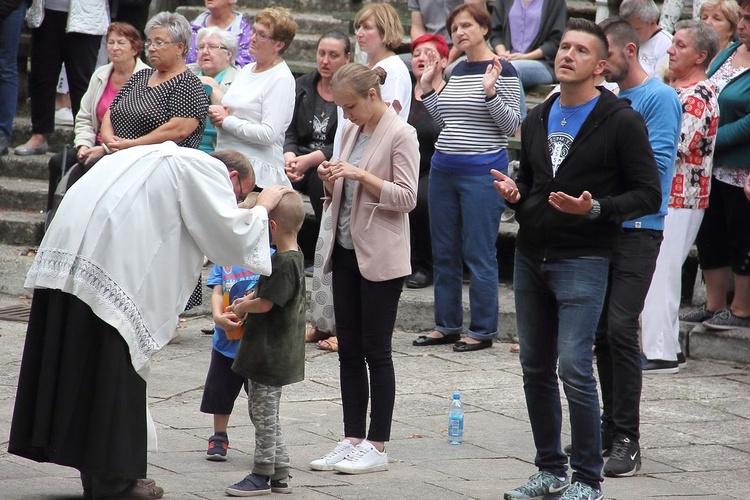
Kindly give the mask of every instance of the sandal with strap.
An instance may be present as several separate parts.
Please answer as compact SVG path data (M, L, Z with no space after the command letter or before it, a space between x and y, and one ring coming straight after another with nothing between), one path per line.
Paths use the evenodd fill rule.
M319 349L332 352L338 352L338 342L336 337L330 337L330 338L318 341L317 345Z

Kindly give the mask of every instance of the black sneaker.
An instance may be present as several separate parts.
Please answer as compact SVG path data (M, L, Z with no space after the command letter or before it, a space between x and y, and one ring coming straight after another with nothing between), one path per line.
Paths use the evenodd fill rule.
M270 483L271 491L275 493L280 493L287 494L292 493L292 488L288 481L292 478L291 474L284 479L278 480L271 479Z
M206 455L206 460L217 461L226 461L227 457L228 442L228 438L226 434L222 433L223 434L215 434L208 439L208 447Z
M618 435L614 440L612 450L610 456L603 469L604 475L608 477L624 477L633 476L641 467L641 456L639 444L622 435Z
M716 311L709 311L704 304L699 308L691 310L679 315L679 320L686 323L700 323L711 318L715 315Z
M269 484L269 477L251 473L245 477L242 481L230 486L225 489L225 494L231 496L245 497L271 494L271 488Z
M678 361L654 359L652 360L647 360L645 364L642 365L642 370L644 374L673 374L678 373L679 369Z

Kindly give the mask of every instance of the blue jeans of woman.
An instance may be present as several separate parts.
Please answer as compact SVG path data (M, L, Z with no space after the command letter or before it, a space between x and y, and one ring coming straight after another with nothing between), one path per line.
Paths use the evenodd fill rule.
M432 237L433 269L435 283L434 298L435 329L444 335L463 332L462 282L464 262L470 271L469 295L470 303L470 324L466 336L478 340L488 340L496 337L498 328L498 264L496 254L496 243L501 215L506 205L493 186L493 178L489 173L478 175L459 175L449 174L433 168L429 175L429 206L430 230Z
M9 15L0 25L0 104L0 139L10 140L12 132L12 124L16 112L18 97L18 74L17 61L20 37L26 9L26 2L21 2L18 8Z
M511 62L517 73L521 86L520 100L521 114L521 118L524 119L527 113L524 89L531 88L543 84L550 84L555 81L554 77L545 61L541 60L516 60Z
M562 383L568 401L573 448L570 464L574 471L572 479L599 489L603 464L601 452L599 401L594 373L592 348L607 286L609 260L602 257L583 257L546 261L531 258L517 248L515 257L514 284L520 355L527 407L536 449L535 465L541 470L563 477L566 473L568 459L561 447L562 412L558 376Z

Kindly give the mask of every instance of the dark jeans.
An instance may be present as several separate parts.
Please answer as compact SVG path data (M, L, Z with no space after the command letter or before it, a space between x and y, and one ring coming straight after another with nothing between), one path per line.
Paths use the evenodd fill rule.
M432 248L429 217L428 197L429 175L426 174L418 179L417 203L415 208L409 213L411 244L411 260L413 271L422 268L432 272Z
M382 442L389 441L395 397L395 374L392 359L392 337L398 305L404 281L403 277L380 282L369 281L360 274L355 253L335 244L332 257L332 287L339 349L340 375L345 437L366 438L371 441ZM365 435L368 404L371 400L369 431Z
M20 37L24 22L24 17L27 3L24 1L0 23L0 138L10 140L12 132L12 124L16 112L18 97L18 72L17 61Z
M662 231L643 229L626 229L620 236L611 260L608 288L602 313L596 333L595 351L602 395L603 409L601 420L601 427L613 435L624 435L632 440L639 441L639 421L642 374L641 354L638 335L639 319L655 268L662 237Z
M92 74L95 68L98 53L101 43L101 36L89 35L78 33L66 33L67 13L48 10L44 14L44 19L40 27L32 30L31 71L29 86L31 102L32 133L41 134L51 134L54 130L54 118L56 89L61 68L64 62L68 79L73 115L76 116L80 106L81 99L87 89Z
M602 466L599 403L593 368L592 349L597 322L600 315L607 282L608 260L602 257L584 257L546 261L530 258L517 248L515 255L514 284L521 366L523 371L524 390L536 449L535 464L539 469L560 476L566 475L568 459L561 447L562 412L558 376L562 382L568 402L573 448L570 464L573 471L572 480L582 482L596 488L600 486Z

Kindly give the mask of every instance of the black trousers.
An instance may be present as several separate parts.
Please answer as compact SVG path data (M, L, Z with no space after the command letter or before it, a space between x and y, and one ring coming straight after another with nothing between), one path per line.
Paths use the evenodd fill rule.
M332 259L332 287L339 349L340 375L345 437L366 438L371 441L389 441L395 397L395 374L392 359L392 337L398 305L404 281L404 277L380 282L369 281L361 276L355 252L335 244ZM371 403L369 430L366 435L367 402Z
M41 134L51 134L54 130L54 118L56 89L61 68L64 62L69 85L73 116L76 116L80 106L80 101L86 90L94 70L101 41L101 36L65 32L68 14L46 9L44 15L44 19L40 27L32 30L31 65L31 72L29 84L31 103L32 133Z
M643 229L634 229L623 232L620 236L610 262L609 282L601 317L596 333L595 348L603 404L602 429L611 436L624 435L632 440L639 441L640 400L642 385L642 372L641 353L638 336L639 320L654 272L662 238L662 231Z
M432 247L429 220L428 193L429 179L429 175L426 174L418 179L417 203L415 208L409 213L411 246L411 260L413 272L420 268L432 271Z

